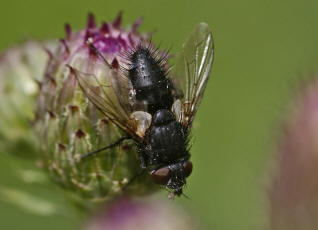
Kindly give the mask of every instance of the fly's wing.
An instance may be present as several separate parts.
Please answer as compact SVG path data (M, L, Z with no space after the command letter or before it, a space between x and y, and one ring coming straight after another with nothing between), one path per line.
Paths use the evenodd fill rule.
M176 101L172 109L175 113L177 112L178 118L184 127L190 128L201 101L208 81L212 65L214 52L214 44L211 30L206 23L200 23L195 28L183 45L181 51L177 54L175 66L172 73L172 80L174 85L180 93L178 97L181 101L181 106L179 100ZM182 110L180 111L174 111L176 110Z
M144 136L146 129L150 126L151 120L151 115L145 112L140 111L139 116L135 116L132 103L129 96L129 82L112 70L105 68L105 71L97 76L92 74L84 73L71 67L70 66L72 72L75 76L82 90L91 102L110 120L115 124L126 132L132 137L138 140Z

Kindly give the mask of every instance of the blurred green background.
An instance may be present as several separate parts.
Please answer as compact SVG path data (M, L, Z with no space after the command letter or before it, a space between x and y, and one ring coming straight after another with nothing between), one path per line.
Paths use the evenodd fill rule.
M279 123L286 110L289 99L295 92L294 86L302 76L312 75L317 69L318 47L318 2L314 1L234 0L227 1L217 0L152 1L146 0L106 1L96 0L86 1L80 0L68 1L64 0L44 1L35 0L29 1L2 1L0 10L1 24L0 49L2 50L26 39L34 39L59 38L64 36L63 24L68 21L76 30L85 27L88 12L93 12L99 20L112 20L120 10L124 10L124 24L131 24L139 15L145 18L139 31L156 31L153 40L165 47L172 47L172 53L176 52L197 22L204 21L210 25L214 34L216 51L212 77L196 119L194 134L195 140L192 150L194 169L185 192L191 199L177 199L177 203L187 206L209 229L228 230L239 229L246 230L265 229L268 224L268 205L266 201L266 190L268 186L268 176L266 170L270 164L279 130ZM0 200L1 229L77 229L79 221L75 215L62 214L48 217L30 213ZM0 186L13 186L18 187L24 186L18 182L12 166L32 167L21 161L17 163L2 156L0 160ZM63 203L64 199L58 189L48 185L50 194L35 187L23 189L40 196L49 197L59 203Z

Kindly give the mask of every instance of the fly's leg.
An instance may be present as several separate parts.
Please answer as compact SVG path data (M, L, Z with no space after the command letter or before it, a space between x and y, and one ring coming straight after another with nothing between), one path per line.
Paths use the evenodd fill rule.
M81 160L85 159L85 158L93 156L100 152L105 150L108 149L113 148L117 146L122 142L125 140L130 139L132 138L128 136L123 136L125 137L122 137L113 143L109 145L102 148L101 148L89 153L87 153L81 156Z

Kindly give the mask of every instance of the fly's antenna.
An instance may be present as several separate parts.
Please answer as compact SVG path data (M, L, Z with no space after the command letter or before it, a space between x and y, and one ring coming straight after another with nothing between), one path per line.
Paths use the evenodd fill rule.
M96 48L98 47L95 47L93 43L92 38L88 38L86 42L89 47L94 50L94 53L95 51L98 55L110 69L114 69L113 68L108 62L101 52Z

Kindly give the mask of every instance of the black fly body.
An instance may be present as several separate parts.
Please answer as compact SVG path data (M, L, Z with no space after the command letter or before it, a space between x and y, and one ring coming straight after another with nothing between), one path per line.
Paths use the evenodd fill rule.
M173 85L168 76L170 68L167 67L167 60L168 52L161 52L150 43L147 45L140 44L130 50L123 53L123 57L125 61L125 67L123 67L123 74L128 77L132 84L133 94L132 100L135 100L135 103L140 104L152 115L157 111L161 109L170 109L174 101L172 93L173 91Z
M199 23L184 44L176 59L176 63L170 74L166 67L167 53L161 54L151 46L139 45L124 55L127 65L122 72L114 70L111 64L106 65L110 73L103 79L98 79L92 75L85 74L71 68L81 88L91 102L111 121L127 133L118 140L99 150L83 155L82 159L95 154L100 151L116 146L124 140L131 139L136 143L141 163L141 169L148 170L154 183L164 185L173 192L169 196L182 195L182 189L186 183L186 179L190 174L192 170L188 145L189 135L194 117L197 111L210 75L213 60L214 48L212 34L207 24ZM106 89L105 85L112 85Z

